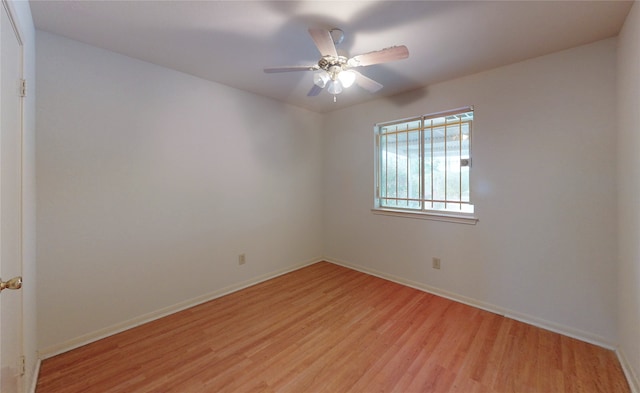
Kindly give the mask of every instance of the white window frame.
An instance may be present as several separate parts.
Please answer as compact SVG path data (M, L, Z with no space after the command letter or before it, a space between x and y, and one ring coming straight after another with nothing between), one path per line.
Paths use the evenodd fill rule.
M381 178L381 150L380 141L383 127L392 125L419 121L421 125L419 128L421 144L424 145L424 136L425 124L428 120L456 115L468 112L473 112L474 108L471 106L441 112L376 124L374 128L374 148L375 152L374 185L374 206L372 210L374 214L390 215L402 217L426 219L467 224L475 224L478 220L475 214L475 209L471 192L472 173L471 164L472 145L471 141L473 133L472 129L473 119L470 123L469 132L469 160L468 164L469 170L469 201L461 201L462 197L457 200L449 200L448 203L463 203L469 206L473 212L466 212L431 208L435 200L426 198L422 189L419 198L411 200L421 203L419 208L403 208L384 206L381 202L384 198L380 196ZM432 160L432 156L426 156L425 149L420 147L420 184L425 183L425 170L424 160Z

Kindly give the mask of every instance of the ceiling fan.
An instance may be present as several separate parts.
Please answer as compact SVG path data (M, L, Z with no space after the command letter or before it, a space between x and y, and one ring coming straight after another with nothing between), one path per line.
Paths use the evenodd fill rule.
M364 89L374 93L383 88L381 84L365 76L352 68L368 66L407 58L409 54L407 47L403 45L399 46L394 46L380 50L366 53L349 58L338 54L335 45L341 43L344 37L342 30L336 28L330 30L309 28L309 33L317 48L322 56L316 64L305 66L288 66L264 68L264 73L275 73L297 71L317 71L314 75L314 85L306 96L317 96L326 86L328 92L334 96L334 103L336 99L336 95L341 93L343 89L351 86L354 82Z

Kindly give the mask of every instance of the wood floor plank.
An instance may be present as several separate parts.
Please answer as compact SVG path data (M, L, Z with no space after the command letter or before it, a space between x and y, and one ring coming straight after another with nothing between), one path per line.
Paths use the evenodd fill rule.
M629 389L615 354L611 351L497 315L326 262L322 262L121 333L43 361L36 393L138 393L275 392L280 393L335 392L458 392L462 393L509 392L605 392L628 393Z

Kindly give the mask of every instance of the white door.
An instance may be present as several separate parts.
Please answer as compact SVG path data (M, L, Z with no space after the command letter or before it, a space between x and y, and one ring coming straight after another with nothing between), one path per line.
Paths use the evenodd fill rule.
M0 104L0 261L0 276L4 282L9 282L11 278L22 276L22 118L21 80L22 76L22 46L5 1L2 1L0 27L0 83L1 87ZM15 393L22 392L22 338L22 290L8 288L0 291L0 393ZM10 287L18 287L17 280L11 282Z

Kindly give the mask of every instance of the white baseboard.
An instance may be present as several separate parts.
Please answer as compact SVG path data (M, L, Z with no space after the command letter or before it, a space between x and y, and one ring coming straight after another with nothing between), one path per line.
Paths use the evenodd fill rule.
M37 359L33 373L31 377L31 381L29 385L28 390L25 390L29 393L36 393L36 390L39 373L41 364L41 359Z
M39 359L46 359L127 330L158 319L195 306L274 278L319 262L324 259L320 257L319 257L276 271L269 273L235 284L220 289L189 300L184 301L174 305L163 308L117 324L95 331L39 351Z
M362 272L403 285L439 296L461 303L525 323L602 347L611 350L615 350L616 345L604 337L586 332L529 315L504 308L496 305L460 295L442 289L389 274L355 264L326 256L323 260L345 267Z
M624 373L626 377L630 387L631 393L640 393L640 380L639 376L635 373L633 369L629 364L627 359L623 351L620 348L616 349L616 353Z

